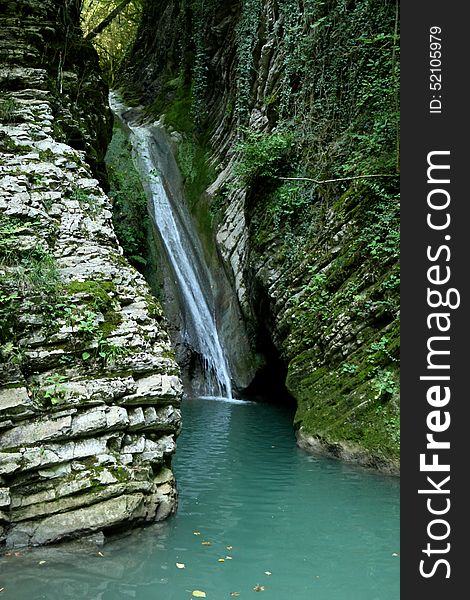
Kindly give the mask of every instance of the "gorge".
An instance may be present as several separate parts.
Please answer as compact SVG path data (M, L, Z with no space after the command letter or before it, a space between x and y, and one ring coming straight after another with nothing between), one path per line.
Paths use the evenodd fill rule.
M381 589L370 573L382 572L382 600L396 593L396 567L388 561L396 552L398 481L318 457L318 453L394 475L399 473L399 274L398 4L387 0L264 0L223 1L177 0L124 3L140 14L136 31L119 66L100 56L112 89L110 104L117 117L113 134L107 87L100 72L97 54L80 29L80 1L71 0L0 0L0 173L0 359L0 544L7 549L45 545L84 536L99 544L132 526L163 521L177 510L177 490L172 461L181 427L181 398L186 411L181 448L194 462L181 458L181 502L192 509L149 529L144 546L174 535L161 564L189 562L187 537L210 522L217 515L216 543L230 545L224 520L242 522L251 505L257 507L263 527L252 531L267 541L251 561L269 548L266 520L274 517L284 535L308 521L310 499L319 494L318 514L328 514L329 493L336 488L346 515L361 486L378 496L375 505L365 498L350 533L352 551L356 526L370 547L370 570L357 596ZM283 505L294 516L287 486L272 510L278 477L289 482L292 468L300 519L284 520ZM330 582L318 597L346 599L352 569L338 590L332 582L335 567L319 561ZM203 514L186 481L203 495L215 485L227 509L211 496ZM244 477L266 499L266 511L245 489ZM384 505L384 536L372 516L382 500ZM294 576L277 591L280 600L298 584ZM235 478L233 501L220 490ZM238 543L247 549L249 533L242 528ZM314 452L315 459L294 447L293 430L300 447ZM190 475L199 463L207 466L194 481ZM220 465L205 459L202 450L220 459ZM311 560L309 543L297 550ZM310 599L309 585L296 596ZM175 594L186 589L170 579ZM269 450L282 447L271 464ZM208 417L202 425L197 410ZM349 531L347 519L339 527Z

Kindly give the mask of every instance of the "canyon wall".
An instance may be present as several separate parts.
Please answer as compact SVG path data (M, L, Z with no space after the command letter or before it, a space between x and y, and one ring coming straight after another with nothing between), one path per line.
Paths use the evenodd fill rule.
M161 309L141 275L124 258L113 229L111 202L102 189L106 188L104 157L112 123L107 104L107 89L100 78L95 50L81 38L77 1L0 0L0 376L0 546L38 545L89 534L96 537L126 526L163 519L173 512L177 503L171 460L180 426L179 406L182 389Z

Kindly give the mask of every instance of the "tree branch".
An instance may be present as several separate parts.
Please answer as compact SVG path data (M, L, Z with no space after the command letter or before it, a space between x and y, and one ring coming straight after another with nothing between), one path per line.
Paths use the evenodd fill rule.
M114 19L132 0L123 0L102 22L85 36L85 40L91 40L102 32Z
M367 178L390 177L398 177L398 174L373 174L371 175L353 176L349 177L333 179L321 180L317 180L312 178L302 177L276 177L277 179L289 181L307 181L312 182L318 184L322 184L332 182L346 181Z

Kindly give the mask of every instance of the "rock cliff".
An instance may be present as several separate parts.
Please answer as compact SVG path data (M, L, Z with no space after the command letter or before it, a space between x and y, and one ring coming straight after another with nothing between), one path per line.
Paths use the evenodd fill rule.
M398 82L398 4L394 2L283 0L228 2L185 1L145 2L142 25L132 53L121 74L121 87L129 101L143 102L153 118L164 114L167 129L180 132L179 164L186 179L187 198L204 237L208 222L234 287L249 331L254 351L263 353L268 363L264 380L279 385L269 393L280 393L283 382L297 402L296 424L301 445L396 473L399 465L399 396L398 391L399 327Z
M182 391L178 367L174 361L162 312L141 275L125 260L112 227L112 206L106 194L103 161L110 130L107 91L98 74L95 50L83 41L78 25L78 2L55 0L0 0L0 294L0 543L9 546L46 544L66 538L163 519L175 509L176 495L171 460L180 426L179 402Z

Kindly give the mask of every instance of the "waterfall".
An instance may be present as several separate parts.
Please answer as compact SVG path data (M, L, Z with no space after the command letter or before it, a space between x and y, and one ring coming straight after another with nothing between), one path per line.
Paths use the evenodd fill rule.
M232 398L232 388L228 365L219 339L210 284L200 257L188 231L188 224L183 222L171 196L166 190L158 161L158 154L155 150L155 125L138 124L124 115L130 109L126 107L115 93L111 92L109 103L114 114L124 122L129 131L129 139L133 148L134 162L149 198L151 215L160 236L184 304L185 314L185 326L184 337L189 346L199 354L205 376L206 390L208 395Z

